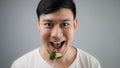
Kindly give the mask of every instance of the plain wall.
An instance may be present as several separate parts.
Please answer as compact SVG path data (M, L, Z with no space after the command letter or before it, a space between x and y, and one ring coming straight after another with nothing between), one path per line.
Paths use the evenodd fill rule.
M75 0L77 8L77 10L78 26L77 30L75 32L75 37L73 42L71 43L75 46L91 54L99 60L101 64L102 68L120 68L120 0ZM42 43L39 38L39 33L36 25L37 23L37 21L36 8L39 1L40 0L0 0L0 68L10 68L10 67L14 60L26 53L40 46Z

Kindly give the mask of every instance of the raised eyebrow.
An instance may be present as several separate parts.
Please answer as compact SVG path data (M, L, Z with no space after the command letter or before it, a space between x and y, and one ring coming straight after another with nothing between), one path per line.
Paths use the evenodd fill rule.
M54 21L52 20L46 19L42 21L45 22L50 22L50 23ZM59 21L63 22L70 21L72 20L66 19L62 20Z
M44 22L54 22L52 20L46 19L44 20L42 21Z
M62 22L70 21L72 20L66 19L61 21L64 21Z

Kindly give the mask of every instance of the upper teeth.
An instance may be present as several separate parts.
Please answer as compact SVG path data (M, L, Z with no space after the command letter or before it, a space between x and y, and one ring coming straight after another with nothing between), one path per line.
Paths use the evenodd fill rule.
M52 42L55 44L60 44L62 42Z

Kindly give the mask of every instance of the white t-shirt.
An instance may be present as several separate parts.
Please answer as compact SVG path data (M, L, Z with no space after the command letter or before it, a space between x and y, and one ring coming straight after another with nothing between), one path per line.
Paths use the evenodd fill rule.
M48 64L41 56L39 52L39 48L36 49L30 52L25 55L24 55L18 59L12 64L11 68L53 68L53 66ZM100 64L97 59L92 56L89 54L79 49L77 49L77 55L74 61L73 62L68 68L101 68Z

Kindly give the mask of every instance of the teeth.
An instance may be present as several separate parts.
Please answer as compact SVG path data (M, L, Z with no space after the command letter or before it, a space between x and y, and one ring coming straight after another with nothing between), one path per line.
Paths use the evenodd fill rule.
M64 41L60 42L50 42L53 47L57 48L57 49L62 47L64 43Z
M62 42L52 42L55 44L60 44Z

